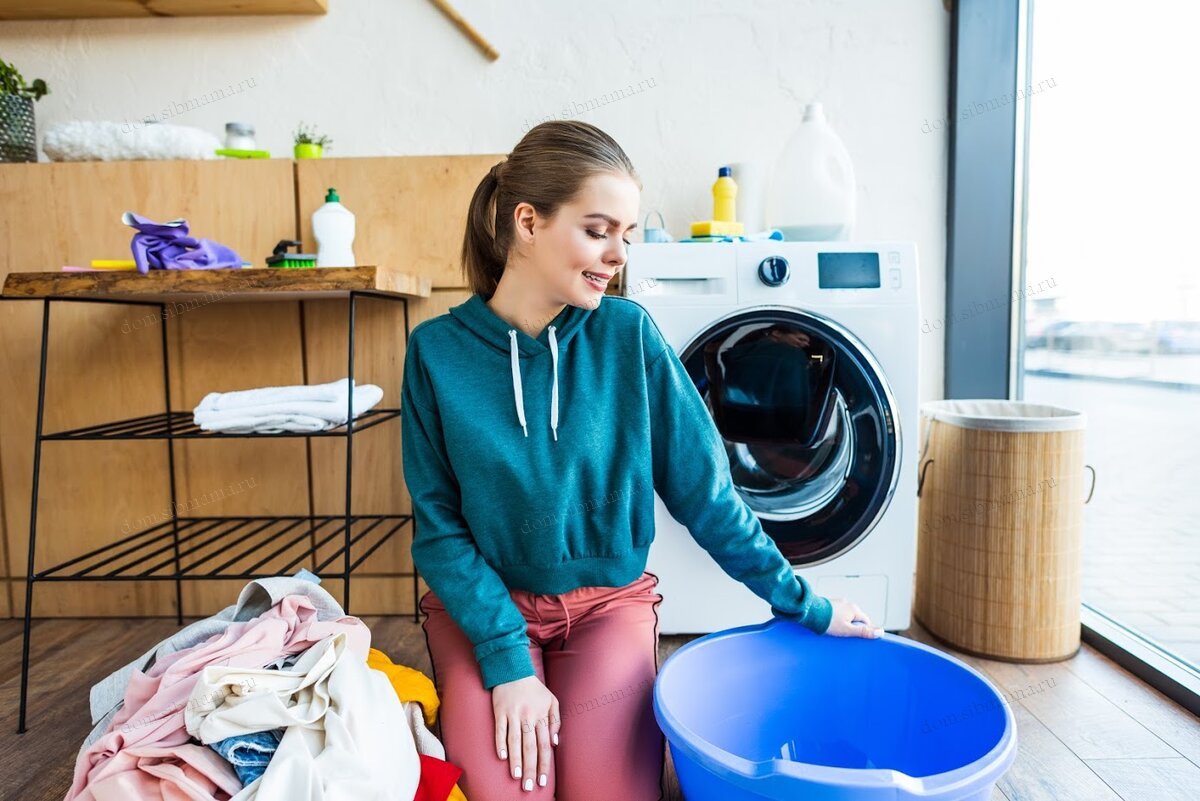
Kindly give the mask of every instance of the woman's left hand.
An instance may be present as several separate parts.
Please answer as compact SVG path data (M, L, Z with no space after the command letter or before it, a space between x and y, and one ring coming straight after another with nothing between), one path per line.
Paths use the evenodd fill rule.
M883 628L873 628L868 617L859 606L843 598L831 598L833 609L831 621L829 626L825 633L832 636L851 637L859 637L872 639L882 637L884 633Z

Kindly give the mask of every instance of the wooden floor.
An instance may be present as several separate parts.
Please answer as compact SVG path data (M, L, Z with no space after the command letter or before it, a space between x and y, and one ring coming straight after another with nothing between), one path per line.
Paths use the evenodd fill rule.
M903 635L947 650L988 675L1011 703L1018 725L1019 752L1015 763L996 788L992 801L1144 799L1148 801L1193 800L1200 798L1200 722L1188 712L1086 645L1072 660L1046 665L1018 665L966 657L934 642L927 633L915 626ZM0 798L33 801L61 800L71 782L75 754L88 731L88 691L91 685L176 630L174 619L54 619L34 622L28 732L16 735L21 647L21 621L0 619ZM396 660L432 675L421 626L410 617L364 617L376 644ZM662 636L660 663L693 636ZM668 755L665 800L681 799Z

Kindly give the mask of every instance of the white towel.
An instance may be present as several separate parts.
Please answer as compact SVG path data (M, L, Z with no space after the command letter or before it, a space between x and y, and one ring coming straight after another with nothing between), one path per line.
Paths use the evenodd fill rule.
M324 384L277 386L226 392L209 392L196 408L196 411L217 411L274 404L291 401L305 401L324 402L341 400L344 406L350 383L348 377Z
M348 378L326 384L275 387L219 393L209 393L193 411L193 422L203 430L236 433L275 433L284 431L309 432L324 430L345 424L350 383ZM366 384L354 386L353 414L356 418L377 405L383 397L383 390L376 385Z

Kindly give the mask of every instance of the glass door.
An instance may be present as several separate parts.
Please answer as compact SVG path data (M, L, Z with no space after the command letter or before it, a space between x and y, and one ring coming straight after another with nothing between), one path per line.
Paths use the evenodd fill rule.
M1194 45L1200 6L1168 0L1142 2L1043 0L1032 4L1027 84L1038 88L1028 96L1024 274L1020 282L1024 331L1018 359L1018 397L1084 411L1087 415L1087 460L1097 470L1097 490L1085 513L1084 604L1195 671L1200 663L1200 615L1193 601L1200 592L1200 257L1195 231L1200 230L1200 142L1193 124L1192 89L1200 68L1200 49Z
M899 476L900 462L894 397L880 367L863 343L836 322L817 314L784 307L758 307L717 320L683 349L681 360L704 400L725 443L735 486L789 562L797 566L819 564L849 550L873 529L890 501Z

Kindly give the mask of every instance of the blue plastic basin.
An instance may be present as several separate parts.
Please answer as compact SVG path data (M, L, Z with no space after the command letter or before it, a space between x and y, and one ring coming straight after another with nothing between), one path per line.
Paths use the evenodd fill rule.
M730 629L701 637L679 648L660 668L653 692L655 717L666 738L686 801L740 801L744 799L803 799L815 801L869 801L919 799L988 801L994 785L1015 759L1017 741L1014 717L1003 697L984 676L959 660L920 643L890 633L877 640L816 635L796 622L774 618L761 624Z

